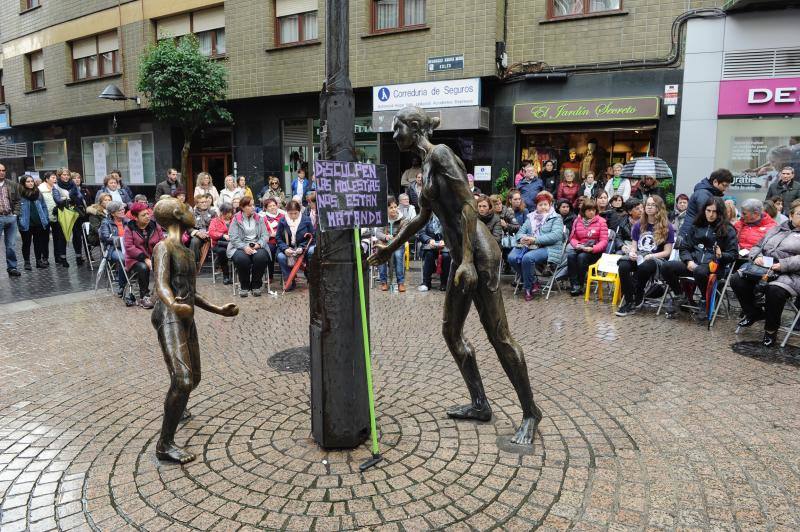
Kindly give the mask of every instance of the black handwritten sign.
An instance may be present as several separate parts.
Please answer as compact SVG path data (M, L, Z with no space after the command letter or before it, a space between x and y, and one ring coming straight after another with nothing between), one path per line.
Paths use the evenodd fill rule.
M387 224L387 200L388 188L386 166L366 163L333 161L316 161L314 165L316 180L316 191L321 231L345 230L360 227L380 227Z

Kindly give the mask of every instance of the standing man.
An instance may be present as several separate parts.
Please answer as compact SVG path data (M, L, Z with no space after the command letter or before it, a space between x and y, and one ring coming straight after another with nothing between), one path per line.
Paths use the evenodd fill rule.
M780 196L783 200L783 214L788 215L791 209L791 205L793 201L800 198L800 183L795 181L795 171L793 167L789 166L784 166L779 174L779 178L770 184L765 200L768 200L776 196Z
M155 202L157 202L161 196L166 195L174 196L178 188L182 186L178 178L178 171L174 168L169 168L167 175L167 179L159 183L156 187Z
M416 177L417 174L422 172L421 165L421 161L418 157L414 157L410 168L404 171L401 177L400 190L402 190L411 185L415 183Z
M728 169L718 169L711 173L709 177L702 180L694 187L694 191L690 198L686 213L685 221L681 227L680 232L680 239L684 240L686 236L690 231L698 214L702 212L705 206L706 201L713 196L722 197L727 189L733 181L733 175Z
M527 208L530 209L535 209L536 205L535 197L544 189L544 182L536 175L533 164L528 161L523 168L523 179L518 183L517 187Z
M17 217L19 213L20 205L20 200L19 191L16 183L6 179L6 166L0 163L0 232L3 233L6 257L7 269L9 277L18 277L21 275L17 268L17 261L15 249L17 230Z

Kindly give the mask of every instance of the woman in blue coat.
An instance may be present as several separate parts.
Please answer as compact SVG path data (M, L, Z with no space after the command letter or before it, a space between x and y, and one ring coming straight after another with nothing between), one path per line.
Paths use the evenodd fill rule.
M515 248L509 253L508 261L523 281L526 302L532 300L534 294L541 291L534 270L534 265L551 263L556 265L560 263L565 235L563 221L560 215L553 210L553 195L546 191L542 191L535 197L536 209L528 215L524 223L515 236Z
M301 214L301 205L295 200L290 200L286 206L287 215L279 223L277 228L276 239L278 254L277 258L283 274L283 278L287 279L296 259L301 255L307 243L314 236L314 229L309 217ZM305 261L312 255L314 246L309 245ZM288 290L293 290L295 286L294 281Z
M24 175L20 180L20 214L18 218L18 225L22 240L22 251L25 270L32 270L30 259L30 253L31 243L33 243L36 268L45 268L50 265L48 261L49 251L49 217L45 200L30 175Z

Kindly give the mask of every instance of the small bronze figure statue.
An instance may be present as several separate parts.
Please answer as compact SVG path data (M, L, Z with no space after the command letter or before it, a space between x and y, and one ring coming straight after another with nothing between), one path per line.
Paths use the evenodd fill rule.
M380 248L369 258L369 264L376 265L388 261L392 253L421 230L434 212L443 226L445 242L451 251L452 264L448 281L444 307L443 335L467 385L471 398L471 404L452 408L447 412L450 418L489 421L493 414L486 396L473 348L463 335L464 324L473 300L478 311L481 322L521 403L523 419L511 442L525 446L531 443L543 414L534 402L523 352L510 333L499 285L501 250L486 226L477 222L476 202L469 190L464 164L447 145L434 145L428 140L440 120L415 107L405 107L396 114L393 123L393 137L402 151L414 151L423 161L423 187L419 199L420 212L386 247Z
M194 215L186 204L174 199L163 199L154 206L154 218L167 231L168 237L156 246L154 251L153 266L157 299L151 317L170 375L171 381L164 405L164 416L160 437L156 446L156 455L158 459L184 464L195 459L194 455L176 445L174 439L179 422L189 417L186 408L190 393L199 384L201 377L200 353L196 326L193 318L195 306L222 316L236 316L240 309L233 303L219 307L211 304L196 292L196 268L193 253L181 243L182 232L195 226Z

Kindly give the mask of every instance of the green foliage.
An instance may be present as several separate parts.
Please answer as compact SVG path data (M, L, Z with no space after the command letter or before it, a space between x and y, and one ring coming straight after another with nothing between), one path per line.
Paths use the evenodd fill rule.
M503 167L500 171L498 177L494 183L494 188L498 194L502 197L505 203L510 187L509 186L509 178L510 172L508 168Z
M165 39L150 47L141 60L137 90L147 97L150 109L157 118L174 124L180 127L188 138L198 129L219 121L232 122L232 115L219 104L226 98L227 83L225 69L221 64L202 55L199 51L199 44L196 36L188 35L177 40Z

